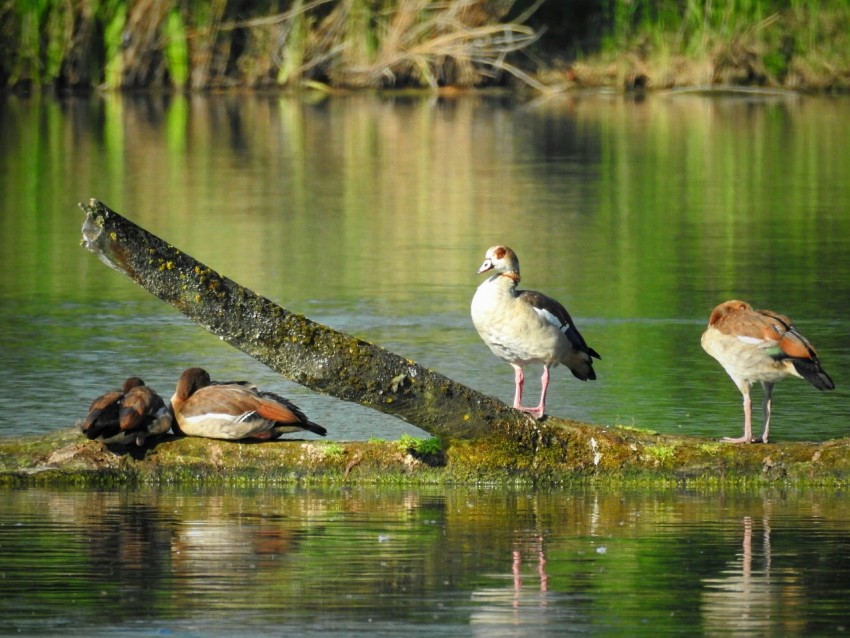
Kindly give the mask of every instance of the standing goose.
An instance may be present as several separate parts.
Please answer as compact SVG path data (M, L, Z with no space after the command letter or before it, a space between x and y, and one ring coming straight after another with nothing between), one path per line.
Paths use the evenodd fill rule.
M171 401L176 421L175 428L186 435L229 440L251 439L272 440L284 434L304 430L323 436L327 433L326 428L310 421L299 408L283 397L270 392L258 391L255 386L245 382L216 383L211 381L209 374L203 368L189 368L182 373Z
M741 443L768 442L773 387L776 382L788 376L803 378L820 390L831 390L836 386L821 366L814 348L808 340L796 330L789 318L769 310L754 310L750 304L739 300L731 300L720 304L713 311L701 339L702 348L720 363L743 395L744 420L744 434L738 438L723 438L726 442ZM752 430L750 385L756 381L760 382L764 390L763 406L764 428L760 439L753 438Z
M601 359L600 355L586 344L565 308L557 301L539 292L516 290L520 279L519 261L514 252L506 246L494 246L488 249L478 273L495 272L477 288L471 304L472 320L481 338L496 356L509 363L515 370L515 395L513 407L529 413L539 420L543 416L549 380L549 369L560 364L566 365L577 379L585 380L597 378L592 363L592 357ZM543 364L540 404L533 407L522 407L522 393L524 380L523 367L529 364Z

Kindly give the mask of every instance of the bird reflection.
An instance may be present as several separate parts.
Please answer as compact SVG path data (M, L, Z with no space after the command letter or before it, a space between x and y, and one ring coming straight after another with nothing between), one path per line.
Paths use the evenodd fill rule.
M511 585L507 587L482 587L472 592L472 600L478 605L471 615L470 624L485 636L511 636L516 632L523 633L532 624L537 624L539 629L549 623L546 614L541 613L548 608L549 577L546 568L547 563L544 545L544 539L542 533L533 533L525 538L519 538L514 541L511 556Z
M781 615L779 608L783 601L801 596L796 574L792 569L776 571L772 564L772 554L770 516L766 512L761 519L761 530L759 536L758 525L750 515L742 519L742 545L741 552L718 577L703 579L704 588L702 608L706 627L713 631L729 632L742 635L776 630Z
M100 494L85 502L88 507L84 527L87 531L86 546L92 590L109 603L106 613L115 621L144 613L157 603L157 595L166 580L169 567L169 555L170 523L156 507L139 502L122 494Z
M280 589L282 576L289 573L286 557L297 551L304 532L279 515L241 510L238 502L216 495L207 498L200 516L186 516L174 527L171 542L171 566L180 594L187 600L186 609L228 608L233 605L256 605L257 591L262 591L276 583Z
M529 554L533 555L536 553L537 564L536 565L537 577L539 580L539 591L544 592L548 591L548 576L546 572L546 560L543 548L543 541L542 537L537 537L536 540L537 547L531 549ZM519 549L514 549L513 554L512 572L514 579L514 590L517 595L517 603L519 599L518 594L522 590L523 580L522 573L523 551Z

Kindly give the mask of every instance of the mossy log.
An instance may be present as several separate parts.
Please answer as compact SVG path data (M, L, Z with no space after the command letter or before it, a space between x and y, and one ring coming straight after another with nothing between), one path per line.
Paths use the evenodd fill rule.
M613 485L619 488L676 487L695 489L753 489L768 485L795 486L846 487L850 481L850 439L813 443L794 443L759 445L734 445L690 437L666 436L620 428L603 428L550 418L537 447L495 436L477 440L458 440L437 454L423 455L400 441L341 442L327 441L278 441L253 444L188 437L165 437L146 449L110 450L100 442L87 440L77 428L69 428L46 435L0 440L0 487L67 485L79 487L154 484L290 485L339 485L350 483L425 485L453 484L546 487L589 485Z
M470 483L556 485L590 482L649 485L747 486L771 483L837 486L850 484L850 438L811 444L798 442L763 445L737 445L693 437L669 436L621 427L598 427L553 417L539 422L495 400L374 345L335 331L287 310L220 275L94 200L84 208L83 244L108 264L225 340L290 379L310 388L398 416L443 440L443 452L423 455L401 442L279 441L255 444L166 436L149 447L117 452L84 437L76 427L42 436L0 440L0 485L62 484L83 485L135 484L153 482L218 482L231 484L369 481L379 483Z
M122 273L214 334L289 379L310 389L369 407L396 416L446 441L486 436L496 431L514 437L535 436L534 421L500 402L373 344L337 331L288 310L227 278L93 199L88 205L79 204L86 214L82 243L108 266Z

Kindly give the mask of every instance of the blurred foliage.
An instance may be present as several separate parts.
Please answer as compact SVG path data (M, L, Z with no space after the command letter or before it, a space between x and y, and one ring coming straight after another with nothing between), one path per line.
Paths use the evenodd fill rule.
M62 0L8 0L0 5L0 30L5 44L0 45L0 83L21 89L47 85L61 89L104 88L211 88L237 85L254 87L324 83L336 86L378 87L396 85L478 85L499 82L504 75L524 75L506 61L508 56L534 42L537 35L521 21L502 22L515 0L395 0L310 0L246 2L222 0L84 0L72 3Z
M581 85L617 85L629 88L714 83L787 86L791 88L844 89L850 86L850 5L842 0L736 0L732 2L661 0L448 0L264 0L251 3L237 0L0 0L0 84L23 90L44 85L64 90L103 88L189 88L326 86L352 88L479 86L504 84L517 79L538 89L575 82Z

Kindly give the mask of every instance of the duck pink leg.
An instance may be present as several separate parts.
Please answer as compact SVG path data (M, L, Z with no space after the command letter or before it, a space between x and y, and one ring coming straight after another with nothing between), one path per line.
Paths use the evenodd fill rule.
M764 427L762 437L754 442L768 443L769 426L770 422L772 401L772 393L774 385L773 383L765 382L761 382L764 390L763 408L764 418Z
M516 409L523 410L521 403L524 381L524 376L522 368L519 366L512 364L515 371L515 395L513 407Z
M514 408L528 413L538 419L542 417L545 405L545 400L549 382L549 370L548 366L544 366L543 374L541 378L541 395L540 404L535 407L522 407L522 394L524 382L524 377L522 367L512 364L515 370L515 391Z
M721 441L733 443L753 443L752 432L751 409L751 399L748 384L743 383L738 386L743 396L743 405L745 420L743 436L738 438L724 437Z
M544 366L543 373L541 377L541 396L539 405L535 407L521 407L517 408L530 414L538 419L542 418L545 407L545 403L549 382L549 370L548 366Z

